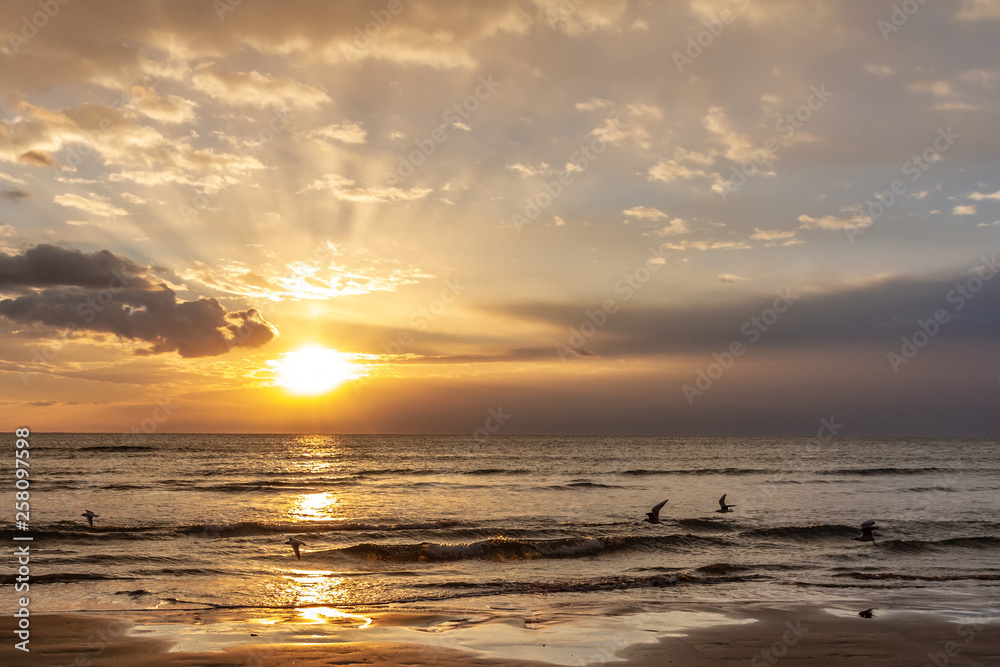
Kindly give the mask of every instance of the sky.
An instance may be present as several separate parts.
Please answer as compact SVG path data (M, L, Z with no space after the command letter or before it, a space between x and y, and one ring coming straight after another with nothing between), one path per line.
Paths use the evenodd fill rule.
M801 3L794 0L560 0L309 2L38 0L0 4L0 400L4 430L27 426L39 431L540 434L625 434L997 436L1000 421L1000 65L1000 0Z

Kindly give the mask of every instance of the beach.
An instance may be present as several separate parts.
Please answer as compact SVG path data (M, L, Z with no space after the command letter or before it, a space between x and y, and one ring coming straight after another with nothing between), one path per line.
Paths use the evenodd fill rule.
M353 436L156 435L124 447L102 434L45 434L36 436L33 455L46 466L34 479L31 530L6 530L7 539L30 537L30 655L5 645L0 665L473 665L477 664L620 665L925 665L998 664L1000 576L995 559L1000 527L996 521L996 440L840 440L812 443L791 439L543 437ZM874 543L859 540L861 519L875 520ZM641 521L647 511L666 499L656 525ZM717 513L723 491L734 511ZM286 543L290 536L302 543L299 555ZM910 452L905 463L894 459L901 446ZM95 514L93 528L81 513L87 508Z
M710 667L728 665L843 665L872 664L892 666L1000 665L1000 610L985 609L960 621L944 615L912 610L876 610L874 619L862 619L851 609L838 607L743 605L686 605L673 611L676 626L651 629L649 614L629 614L554 620L539 625L512 619L473 619L424 614L373 614L365 627L338 619L309 622L292 612L257 620L248 615L191 613L152 619L139 613L44 615L32 617L30 655L14 649L9 641L0 651L0 665L88 665L92 666L165 665L296 665L306 667L333 665L593 665ZM625 626L647 634L647 639L620 647L615 646L615 637ZM9 617L3 619L4 636L11 636L13 623Z

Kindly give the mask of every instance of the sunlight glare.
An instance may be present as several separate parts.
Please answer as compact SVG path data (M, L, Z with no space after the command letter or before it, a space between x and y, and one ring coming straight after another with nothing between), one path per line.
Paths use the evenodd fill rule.
M291 393L299 395L317 395L329 392L345 382L362 376L361 369L350 361L350 356L332 349L323 348L316 345L310 345L283 354L281 359L268 361L268 365L272 366L277 374L276 384Z

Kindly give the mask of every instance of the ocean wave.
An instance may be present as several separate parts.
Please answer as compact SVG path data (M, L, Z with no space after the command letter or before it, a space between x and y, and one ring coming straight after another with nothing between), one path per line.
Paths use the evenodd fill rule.
M536 487L545 490L576 490L596 488L598 489L629 488L617 485L612 485L582 480L562 484L558 484L546 486Z
M86 572L87 573L73 572L67 572L63 573L32 574L30 578L30 584L67 583L82 581L119 580L133 580L137 577L125 576L119 576ZM0 575L0 585L4 585L14 583L16 574Z
M401 562L477 560L494 560L498 561L587 557L609 552L648 549L682 549L694 546L730 544L719 538L677 534L678 535L562 538L547 540L521 540L505 537L497 537L465 543L451 544L426 542L417 544L386 544L364 543L313 553L319 556L340 558L345 556L358 559Z
M817 524L804 526L783 526L754 529L741 532L740 537L771 539L777 538L798 541L807 541L834 538L851 537L859 535L859 527L840 524Z
M989 581L1000 581L1000 574L974 573L931 575L925 575L903 574L891 572L844 572L831 575L835 577L842 577L866 581L874 580L879 581L890 581L894 580L907 581L925 581L929 582L974 580Z
M317 489L357 485L360 481L353 477L338 477L340 478L304 479L284 481L275 479L234 482L221 484L195 485L186 487L192 490L221 492L228 493L237 493L267 491L313 491Z
M688 518L675 520L677 524L683 527L704 529L722 532L731 532L732 528L730 524L721 520L713 519Z
M972 536L970 537L956 537L939 540L897 540L889 539L876 542L877 546L904 553L916 553L928 551L942 551L952 548L979 549L995 549L1000 547L1000 537L988 536Z
M962 472L962 469L933 467L914 467L910 468L898 467L862 468L841 468L816 471L816 474L825 475L857 475L864 476L887 475L911 475L932 473L936 472L953 473Z
M450 529L469 527L467 523L449 520L402 523L333 522L300 523L296 522L242 522L215 524L95 526L91 529L81 522L58 522L33 528L30 534L37 539L49 539L55 542L64 541L110 539L139 540L165 540L180 536L189 536L210 538L239 537L261 535L335 533L340 532L393 532ZM24 532L9 529L0 531L0 539L8 540Z
M747 468L739 468L727 467L725 468L707 468L685 469L636 469L623 471L619 474L634 476L677 475L708 475L712 474L729 475L774 474L773 470Z
M81 452L132 452L157 451L158 448L150 446L128 445L98 445L96 446L89 446L76 448L72 447L65 448Z

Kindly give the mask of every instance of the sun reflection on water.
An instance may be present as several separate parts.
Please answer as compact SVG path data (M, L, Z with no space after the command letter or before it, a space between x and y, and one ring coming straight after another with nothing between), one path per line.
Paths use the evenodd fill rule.
M334 514L335 506L341 501L332 491L300 495L295 499L292 514L299 520L335 520Z

